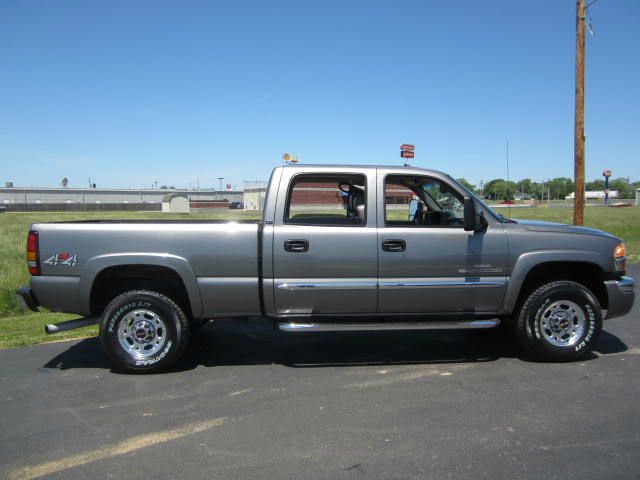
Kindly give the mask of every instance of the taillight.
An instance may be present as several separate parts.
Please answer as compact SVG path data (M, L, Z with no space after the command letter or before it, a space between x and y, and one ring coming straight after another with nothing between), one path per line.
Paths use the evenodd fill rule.
M38 250L38 231L30 231L28 235L27 242L27 255L28 269L31 275L35 276L40 275L40 266Z

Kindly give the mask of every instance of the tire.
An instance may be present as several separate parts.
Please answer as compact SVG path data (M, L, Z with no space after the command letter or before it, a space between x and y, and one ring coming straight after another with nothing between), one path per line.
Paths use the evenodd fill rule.
M602 329L602 313L599 303L591 292L580 284L570 281L554 281L541 286L528 295L517 313L515 332L519 342L525 350L539 360L551 362L565 362L577 360L591 350Z
M157 292L141 290L125 292L112 300L104 311L100 327L100 341L105 353L115 367L129 371L142 372L157 372L165 370L173 366L183 353L188 343L190 332L189 321L180 307L171 299Z

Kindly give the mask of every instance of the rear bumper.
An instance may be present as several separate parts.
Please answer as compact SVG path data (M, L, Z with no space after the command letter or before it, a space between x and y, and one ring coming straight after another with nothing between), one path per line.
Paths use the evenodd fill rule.
M38 303L30 289L30 288L25 286L20 288L16 290L16 298L20 308L24 310L28 309L36 312L40 310L38 310Z
M607 290L608 298L608 309L606 319L608 319L622 316L628 313L631 309L633 305L635 295L634 290L634 280L630 277L623 276L618 280L604 281Z

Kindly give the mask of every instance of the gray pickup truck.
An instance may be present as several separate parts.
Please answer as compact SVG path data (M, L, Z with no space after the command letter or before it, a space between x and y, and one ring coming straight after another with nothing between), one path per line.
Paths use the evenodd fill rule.
M625 275L625 249L619 238L598 230L551 223L507 219L492 210L466 188L442 172L410 167L299 165L274 168L264 200L262 221L97 221L32 224L26 247L31 283L17 291L19 302L35 311L40 305L52 311L76 313L84 318L45 327L49 333L100 322L100 342L115 367L138 371L160 371L173 365L184 350L192 333L209 319L260 317L286 332L373 330L487 329L507 322L528 354L545 361L571 361L588 352L602 328L602 319L626 315L634 302L633 280Z

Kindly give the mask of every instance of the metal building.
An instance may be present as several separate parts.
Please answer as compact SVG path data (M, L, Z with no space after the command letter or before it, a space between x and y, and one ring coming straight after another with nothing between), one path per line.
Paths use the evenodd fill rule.
M6 206L8 211L54 211L109 210L151 210L160 211L163 197L168 194L180 193L187 195L190 201L219 200L226 200L230 202L243 202L243 191L200 190L136 189L44 188L5 187L0 189L0 205Z
M264 204L268 182L256 181L245 181L244 190L244 210L263 210Z

